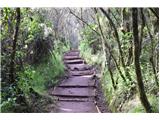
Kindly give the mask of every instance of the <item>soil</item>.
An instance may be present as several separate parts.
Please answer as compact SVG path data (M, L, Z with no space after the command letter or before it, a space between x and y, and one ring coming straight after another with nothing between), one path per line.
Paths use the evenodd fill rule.
M51 111L51 112L62 113L97 113L99 112L104 113L109 112L111 111L107 109L107 106L105 98L103 94L101 85L100 84L99 80L96 76L96 70L92 67L86 64L84 60L83 59L79 57L79 52L78 50L74 51L70 51L64 54L64 62L66 66L66 74L64 80L61 81L58 86L49 90L50 95L54 96L55 100L54 110L52 106Z
M102 88L102 87L98 78L96 80L96 103L98 107L102 114L103 113L111 113L111 110L107 107L108 105L107 106L107 101L105 97L104 98L104 94Z

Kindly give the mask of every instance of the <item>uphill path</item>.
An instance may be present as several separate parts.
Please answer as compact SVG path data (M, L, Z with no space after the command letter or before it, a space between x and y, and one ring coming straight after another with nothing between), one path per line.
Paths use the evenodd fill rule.
M55 105L54 112L59 113L96 113L100 112L100 111L96 104L96 80L94 79L96 75L95 73L95 69L91 66L86 64L86 63L80 56L80 52L77 50L72 50L70 51L65 53L63 58L65 66L66 66L68 74L68 77L62 81L61 81L59 85L54 88L51 93L56 99L56 103Z

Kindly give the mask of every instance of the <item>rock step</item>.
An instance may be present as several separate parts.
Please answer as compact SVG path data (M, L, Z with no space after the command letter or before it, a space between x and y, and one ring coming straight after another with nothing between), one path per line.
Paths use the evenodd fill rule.
M83 64L68 64L67 67L68 69L73 70L82 70L80 71L84 70L88 70L92 69L92 67L86 64L82 63Z
M67 88L63 87L56 87L52 93L51 94L55 96L60 96L67 97L65 96L79 97L94 97L95 95L95 89L92 87L81 88L77 88L73 87L73 88L68 87L70 88L66 87Z
M65 53L63 59L66 66L68 70L69 78L68 78L64 80L55 88L51 91L51 96L52 94L55 98L56 102L54 112L61 113L95 113L99 112L97 107L95 103L96 91L94 75L95 75L95 71L92 66L87 65L84 60L80 58L80 54L79 50L72 50L70 51Z
M80 55L79 51L72 51L65 53L64 56L79 56Z
M64 63L67 64L80 64L84 63L84 60L80 59L76 59L72 60L65 60Z
M56 105L55 110L55 112L62 113L97 113L98 111L96 106L94 102L75 102L71 101L71 102L66 101L68 102L63 101L59 101Z
M66 60L70 60L81 59L79 56L64 56L64 58L62 59Z
M92 70L86 70L82 71L69 71L70 76L77 76L90 75L94 75L95 72Z
M88 102L90 101L94 102L95 100L95 98L93 97L64 97L60 96L55 98L57 99L55 100L62 101L71 101L84 102Z
M74 86L79 87L92 87L90 86L94 87L95 81L96 80L92 80L92 77L81 76L79 77L72 77L61 82L62 83L58 86L63 87L76 87Z

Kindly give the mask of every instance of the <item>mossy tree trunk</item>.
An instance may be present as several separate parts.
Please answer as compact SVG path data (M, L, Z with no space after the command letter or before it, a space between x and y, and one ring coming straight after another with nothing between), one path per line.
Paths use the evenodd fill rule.
M143 80L141 70L139 58L140 58L140 46L139 42L138 29L138 9L136 8L132 8L132 20L133 30L134 46L134 61L136 76L138 85L138 89L140 97L140 100L146 112L152 112L151 107L146 95L144 88Z
M10 69L10 83L14 83L15 81L15 63L16 49L18 36L20 23L20 16L21 18L20 13L20 8L16 8L16 22L15 29L13 37L13 43L11 56Z

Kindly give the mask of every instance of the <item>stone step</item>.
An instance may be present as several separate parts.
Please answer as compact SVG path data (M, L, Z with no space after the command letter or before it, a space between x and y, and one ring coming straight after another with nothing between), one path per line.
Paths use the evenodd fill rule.
M67 64L80 64L84 63L84 60L80 59L77 59L73 60L64 60L64 63Z
M64 56L79 56L80 54L80 52L78 51L71 51L66 53L65 52Z
M64 58L62 59L66 60L70 60L81 59L79 56L64 56Z
M69 64L67 65L68 69L73 70L88 70L92 69L92 67L86 64L82 63L83 64Z
M82 71L69 71L70 76L77 76L90 75L94 75L96 73L92 70L86 70Z
M98 111L94 102L74 102L70 101L72 102L59 101L59 103L58 101L55 108L55 112L62 113L97 113Z
M73 87L73 88L68 87L70 88L66 87L67 88L63 87L56 87L52 93L51 94L55 96L62 96L67 97L65 96L79 97L94 97L95 95L95 89L92 87L81 88L77 88Z
M66 86L72 87L70 86L74 87L72 86L81 87L90 87L90 86L94 87L95 81L96 80L92 80L92 77L81 76L79 77L72 77L61 82L62 83L58 86L63 87L68 87Z
M95 71L92 66L87 65L84 60L80 58L80 54L79 50L72 50L70 51L65 53L63 59L67 69L68 69L67 75L68 74L70 75L58 85L60 86L58 86L54 88L50 91L50 94L54 96L55 100L56 100L54 110L52 111L59 113L97 113L98 111L98 109L95 103L96 91L94 75L95 77Z
M56 100L59 101L70 101L68 102L72 101L76 102L74 101L81 102L87 102L91 101L94 102L95 100L95 98L93 97L67 97L60 96L56 97Z

